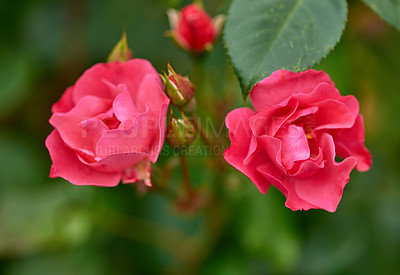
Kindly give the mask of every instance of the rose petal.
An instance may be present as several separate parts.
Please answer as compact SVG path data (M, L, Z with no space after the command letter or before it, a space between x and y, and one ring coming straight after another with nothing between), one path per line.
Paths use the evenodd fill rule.
M115 95L108 82L116 86L119 84L125 84L127 88L132 94L133 97L143 79L147 74L158 75L157 71L154 68L149 61L141 59L135 58L122 63L118 62L100 63L97 64L85 71L83 75L78 79L74 87L73 98L75 103L85 96L90 95L94 95L101 98L114 99Z
M138 113L135 104L133 103L131 95L126 87L126 85L120 84L118 88L122 91L116 97L113 102L113 112L116 117L119 121L124 122L134 115Z
M265 135L274 136L284 123L293 115L296 110L298 106L298 102L295 100L290 100L286 106L272 106L269 108L264 108L251 117L249 121L252 132L256 138L257 137Z
M269 164L265 164L257 167L257 171L261 173L265 178L267 180L272 184L285 195L286 199L286 206L294 210L300 210L298 209L308 210L316 207L297 196L297 194L288 189L286 185L282 183L287 180L283 174L277 174L276 169L273 165ZM297 207L289 207L294 204Z
M156 162L161 151L163 147L165 137L166 133L166 125L167 115L166 115L168 108L169 104L169 100L163 103L161 107L161 110L159 114L159 120L158 135L156 135L154 141L153 139L153 144L152 149L149 156L149 160L154 163Z
M369 170L372 163L371 155L368 150L364 145L365 138L365 134L363 118L361 115L358 115L356 120L353 126L349 129L341 129L333 132L333 137L335 142L337 154L343 158L353 156L357 158L357 162L356 169L361 172Z
M71 110L74 106L75 105L72 98L73 89L74 89L72 85L71 87L67 88L63 95L61 97L59 101L52 105L52 113L65 113Z
M53 163L51 168L50 177L54 178L57 177L61 177L76 185L85 185L108 186L110 187L118 185L121 178L121 173L111 173L101 172L95 169L93 169L79 161L74 151L66 147L59 134L55 129L47 138L45 143L47 148L48 149Z
M113 173L122 171L129 168L134 165L138 162L144 159L148 156L146 153L125 153L113 154L109 151L106 153L110 154L107 157L100 159L98 157L93 160L95 161L90 162L80 157L79 158L80 161L88 166L92 167L94 169L104 172L108 172Z
M249 159L244 165L244 160L249 152L249 146L252 135L248 120L255 112L249 108L238 108L229 113L226 118L226 125L229 130L229 133L231 144L224 152L224 157L227 162L247 176L256 186L261 193L266 193L270 185L270 183L259 173L254 169L258 166L269 162L268 157L263 154L256 154L256 158Z
M255 156L255 153L257 149L257 139L255 137L251 137L250 144L247 155L246 156L244 160L243 159L243 164L246 165L247 165L253 160L253 156Z
M250 141L252 135L248 120L253 114L254 116L254 111L249 108L245 107L246 108L239 108L232 111L227 115L226 120L226 126L229 131L229 135L231 142L229 149L229 153L235 155L239 155L246 156L248 152Z
M310 178L296 178L290 177L285 180L284 184L287 188L289 192L295 192L298 197L310 204L315 205L315 208L319 208L324 209L330 212L335 212L338 205L341 199L344 186L346 185L350 178L350 173L358 161L353 157L349 157L345 159L340 163L335 162L335 146L332 136L328 134L323 134L321 137L321 147L326 160L325 167L312 177ZM300 207L288 199L287 198L286 205L293 210L298 210L303 209Z
M131 126L127 129L121 128L109 131L98 140L96 147L96 154L99 160L110 155L117 154L125 154L129 153L138 154L146 154L152 162L155 162L162 147L165 134L165 129L166 115L168 104L164 104L159 114L155 113L148 104L147 107L146 112L140 114L130 119L132 122Z
M340 94L338 90L333 86L325 83L321 83L317 85L316 85L315 89L310 92L306 94L299 94L297 93L293 95L293 98L297 99L299 102L299 108L307 108L311 106L318 106L318 102L319 103L326 100L336 100L340 101L344 98Z
M159 75L153 75L149 74L144 77L140 85L136 91L135 95L132 95L132 98L138 112L140 107L143 113L145 107L147 103L152 109L156 111L160 111L162 106L166 104L169 104L170 100L163 91L161 81Z
M355 113L351 110L343 103L337 100L329 99L318 103L318 110L315 114L316 122L315 120L316 125L315 130L325 129L329 129L348 128L352 127L355 121L358 111Z
M296 161L305 160L310 157L310 150L308 146L307 138L302 127L300 127L292 124L285 127L283 127L277 132L276 137L282 141L281 150L281 156L282 164L288 169L292 168Z
M152 144L152 139L154 136L154 130L155 126L151 125L154 121L148 106L146 112L140 114L132 119L132 125L127 129L115 129L107 131L98 141L96 145L96 155L99 160L110 155L132 153L143 153L147 154Z
M282 141L275 137L272 137L265 135L258 138L258 144L262 147L264 152L263 153L267 155L272 162L277 166L274 168L280 170L284 175L286 172L286 168L283 166L282 161L282 153L281 155L282 147Z
M260 110L264 107L278 104L292 96L294 94L311 93L318 84L322 83L326 83L334 86L334 84L330 78L325 72L312 70L311 69L304 72L295 73L285 70L280 70L276 71L266 78L254 86L250 93L250 99L255 109Z
M76 150L79 150L85 153L93 150L96 140L91 139L94 136L101 136L107 128L103 123L98 123L97 120L90 124L84 123L87 119L91 118L108 110L111 102L94 96L86 96L80 100L76 106L73 109L66 113L57 113L53 114L49 121L52 126L57 129L64 142L70 147Z
M320 169L324 168L325 164L325 161L323 160L323 156L321 148L318 148L319 152L318 153L314 158L312 157L305 161L296 163L288 172L288 175L299 178L305 178L310 177L316 174Z
M108 127L105 125L103 121L95 117L96 118L89 119L85 121L80 122L79 125L82 129L81 134L82 139L86 142L85 143L84 147L80 147L74 148L76 150L80 152L83 152L90 156L94 157L95 147L96 142L108 131Z

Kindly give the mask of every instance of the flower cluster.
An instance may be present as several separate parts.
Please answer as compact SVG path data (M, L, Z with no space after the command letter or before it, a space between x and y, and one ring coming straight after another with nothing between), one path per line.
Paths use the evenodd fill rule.
M186 147L193 142L197 134L204 139L204 134L195 121L191 122L186 116L193 117L196 102L194 98L195 88L188 78L176 73L168 63L168 71L160 76L149 61L132 57L125 34L110 55L107 63L99 63L85 71L75 84L67 89L59 101L53 105L50 123L54 129L45 141L53 162L50 177L61 177L77 185L116 186L119 182L128 183L144 182L147 186L151 186L151 164L157 161L165 140L183 155ZM226 125L229 130L230 146L224 153L225 160L247 176L263 194L272 184L286 196L286 206L293 210L324 209L333 213L337 207L352 170L367 171L371 165L371 157L364 145L364 125L355 96L342 96L326 73L312 70L296 73L285 70L279 70L255 85L249 94L254 109L246 107L233 110L226 116ZM193 3L179 11L170 10L168 14L171 26L170 35L179 46L199 58L201 53L210 50L219 35L223 20L220 15L213 19L199 6ZM188 188L187 204L193 199L193 194ZM188 181L188 174L183 178Z

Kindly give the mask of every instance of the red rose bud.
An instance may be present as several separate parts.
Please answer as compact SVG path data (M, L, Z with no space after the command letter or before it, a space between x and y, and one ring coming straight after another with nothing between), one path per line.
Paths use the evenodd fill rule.
M174 41L183 49L195 53L201 53L207 50L211 50L213 45L220 33L225 18L222 14L212 19L199 5L192 4L183 8L180 12L171 8L168 12L168 15L171 29L169 33Z
M164 75L161 75L164 85L164 89L166 93L171 100L171 103L178 107L184 107L188 105L192 105L190 102L194 100L193 98L195 90L193 85L187 76L184 77L176 73L168 63L168 76L164 71Z
M170 119L168 124L167 131L166 141L172 146L189 146L193 141L196 136L196 131L192 123L183 115L183 119L178 119L173 117L171 112Z
M112 62L116 61L125 62L133 58L133 54L131 50L129 48L127 42L127 37L125 31L121 39L114 47L107 59L107 62Z

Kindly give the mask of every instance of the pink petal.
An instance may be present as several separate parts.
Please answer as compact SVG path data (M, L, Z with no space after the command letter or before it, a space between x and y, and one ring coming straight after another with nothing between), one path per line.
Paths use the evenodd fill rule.
M317 85L316 86L314 90L313 90L309 93L305 94L297 93L293 95L293 98L298 99L300 108L308 108L311 106L318 106L318 102L319 103L326 100L336 100L341 101L344 97L340 95L339 91L333 86L325 83L321 83Z
M89 95L112 100L115 97L107 82L112 82L110 83L115 84L115 80L116 74L119 70L119 62L112 62L110 63L99 63L86 70L79 78L76 82L74 87L73 96L73 101L76 103L80 101L84 97Z
M243 161L244 166L245 165L248 165L253 159L254 156L256 156L257 144L257 140L253 135L250 140L250 143L247 155L246 156Z
M287 183L288 179L284 175L280 175L276 173L276 169L272 164L268 164L257 167L257 171L261 173L266 179L285 195L286 199L286 206L293 210L298 210L302 209L304 210L308 210L312 208L316 208L315 206L305 201L296 195L298 194L287 188ZM286 185L283 184L284 180L286 183ZM296 207L292 207L292 205L295 206Z
M344 158L351 156L357 157L357 163L356 167L358 171L363 172L369 170L372 163L371 155L368 150L364 145L365 138L365 134L363 118L361 115L358 115L354 125L349 129L341 129L333 132L333 137L335 142L337 154Z
M163 105L168 104L170 101L163 90L159 75L147 74L143 79L138 88L135 92L131 91L133 101L136 106L138 112L141 108L142 113L147 103L153 110L159 111Z
M287 188L289 193L294 193L306 202L318 208L324 209L330 212L335 212L338 205L341 199L344 186L346 185L350 178L350 173L355 166L357 162L356 158L350 156L340 163L335 163L335 147L333 139L329 134L323 134L321 137L321 147L326 160L325 167L313 176L308 178L289 178L285 180L284 184ZM302 210L302 204L298 205L287 197L286 205L293 210Z
M282 128L277 132L276 137L281 140L282 144L281 148L281 152L282 164L288 169L292 168L296 161L305 160L310 157L310 150L308 146L307 138L302 127L297 126L292 124Z
M159 119L158 123L159 123L158 131L158 135L156 135L154 141L153 139L153 143L152 152L150 154L149 158L151 162L155 163L156 162L161 151L163 146L166 133L166 128L167 112L169 104L169 99L162 104L160 113L159 114Z
M265 135L274 136L284 123L293 115L296 110L298 106L298 102L295 100L291 100L284 106L280 106L280 105L268 107L269 108L264 108L251 117L249 122L253 133L255 137L257 137Z
M73 109L66 113L56 113L51 117L49 121L52 126L57 129L64 142L70 147L74 149L79 150L86 153L93 150L96 140L92 140L93 136L101 136L107 128L103 123L98 123L98 120L94 121L92 120L90 125L84 122L89 118L92 118L99 114L107 111L110 107L110 101L105 100L94 96L86 96L80 100L76 106Z
M158 132L154 134L154 137L149 158L151 162L155 163L163 146L166 132L166 126L167 112L170 101L162 89L160 78L158 75L153 75L149 74L144 77L134 99L134 103L138 106L145 106L149 105L153 117L152 117L154 129Z
M322 71L316 71L311 69L304 72L295 73L285 70L280 70L276 71L266 78L254 86L250 93L250 99L254 107L257 111L262 109L263 107L278 104L284 100L287 99L294 94L304 93L305 94L311 93L318 84L322 83L326 83L333 86L334 84L327 74Z
M226 125L229 130L229 135L231 143L230 147L225 150L224 155L225 160L234 167L243 173L254 183L261 193L266 193L271 183L265 179L255 168L271 161L263 154L255 154L252 158L247 160L245 165L244 160L249 153L249 149L253 149L248 147L251 142L252 134L249 124L249 119L255 112L249 108L238 108L229 113L226 118Z
M352 95L348 95L350 96L342 96L340 100L342 103L346 105L348 109L352 114L351 114L355 121L359 113L359 109L360 109L358 100Z
M245 107L243 108L239 108L232 111L227 115L226 120L226 125L229 130L229 137L231 141L231 145L229 148L229 153L233 155L239 155L246 156L248 152L250 141L252 136L252 133L248 122L250 117L256 113L250 108Z
M53 163L51 168L50 177L54 178L57 177L61 177L76 185L84 185L107 186L117 186L121 178L121 173L107 173L96 170L80 162L73 150L72 150L65 146L58 132L55 130L46 138L46 146L48 149Z
M135 94L136 97L132 100L132 93L125 90L117 96L114 102L113 107L115 114L121 123L117 129L109 131L97 142L96 150L99 160L113 154L126 154L141 155L145 154L152 162L156 162L163 145L165 136L166 126L167 111L169 103L169 99L162 90L159 84L159 77L149 75L144 78ZM138 113L142 108L146 108L143 112Z
M159 118L147 105L147 111L132 118L132 125L127 129L120 129L110 130L98 140L96 147L96 154L99 160L108 156L118 154L126 154L145 155L153 161L155 161L162 146L162 142L159 140L164 140L160 136L160 129L165 129L165 125L167 105L165 105L159 114ZM161 118L163 121L159 122Z
M287 124L291 124L292 123L298 119L302 117L308 116L309 115L314 114L318 111L318 107L315 106L307 108L298 110L287 120Z
M124 122L137 113L136 107L132 100L132 99L131 95L126 87L126 85L120 84L119 88L123 91L117 95L113 102L113 110L114 114L119 121Z
M352 127L354 123L357 116L358 110L356 114L353 110L351 110L344 104L337 100L333 100L329 99L318 103L318 110L315 114L316 120L316 125L315 130L324 129L329 129L348 128ZM352 99L356 100L355 98Z
M65 113L71 110L74 106L75 105L72 99L73 87L73 86L70 87L66 89L66 90L62 96L59 101L52 105L52 113Z
M73 98L75 103L85 96L89 95L93 95L104 98L113 99L115 96L114 92L107 83L110 83L116 86L119 84L125 84L127 88L132 94L134 96L141 82L145 75L150 74L157 76L159 75L149 61L135 58L123 63L118 62L100 63L97 64L85 71L81 77L77 81L74 87Z
M286 173L286 168L283 166L282 161L282 141L275 137L271 137L266 135L257 138L258 143L262 149L263 153L267 155L269 160L275 165L275 169L279 171L284 174Z
M79 157L80 161L88 166L92 167L94 169L104 172L108 172L112 173L124 171L124 170L129 168L134 165L138 162L146 158L147 158L148 154L139 152L137 153L124 153L114 154L108 150L108 156L101 159L97 157L91 163Z
M325 167L325 161L323 160L323 156L321 148L319 148L319 152L318 153L314 158L312 157L305 161L296 163L288 172L288 175L299 178L306 178L310 177L314 175L321 169Z
M75 148L74 149L78 151L83 152L88 155L94 157L95 147L96 142L108 131L108 127L105 125L103 121L97 118L93 118L85 121L80 122L79 125L81 128L81 138L85 145L83 147L79 147Z

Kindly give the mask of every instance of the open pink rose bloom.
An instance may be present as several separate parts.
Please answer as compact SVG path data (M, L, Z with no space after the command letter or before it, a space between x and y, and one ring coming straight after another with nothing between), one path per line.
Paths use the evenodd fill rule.
M350 173L355 166L358 171L367 171L371 165L371 155L364 146L364 126L363 119L359 112L359 105L357 99L353 96L341 96L334 84L327 74L321 71L308 70L300 73L294 73L284 70L279 70L255 85L250 93L250 99L255 110L248 108L241 108L231 111L226 118L226 124L229 129L231 144L224 154L225 160L252 180L261 193L266 193L271 184L281 191L286 197L286 206L293 210L324 209L331 212L335 212L342 195L343 189L350 178ZM336 155L344 160L339 163L335 160Z
M131 183L143 180L145 184L150 185L150 162L156 162L164 141L166 117L169 100L162 90L162 84L158 73L148 61L140 59L133 59L123 63L117 62L96 64L85 72L76 82L73 86L68 88L58 102L53 105L50 124L55 128L45 141L53 162L50 177L61 177L77 185L116 186L121 180L125 183Z

